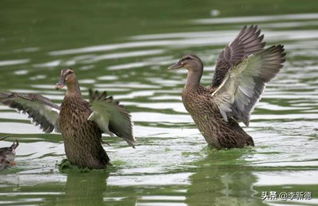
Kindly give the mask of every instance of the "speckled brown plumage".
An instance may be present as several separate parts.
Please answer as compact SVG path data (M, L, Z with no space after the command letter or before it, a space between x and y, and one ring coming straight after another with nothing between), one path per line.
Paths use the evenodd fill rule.
M75 73L72 69L62 69L60 79L56 87L58 89L67 86L67 90L61 106L56 105L49 99L38 94L32 94L9 92L0 92L0 102L25 113L28 113L30 118L34 121L36 125L40 125L44 132L49 133L54 130L61 133L63 137L66 156L71 163L80 167L84 168L98 169L105 168L109 162L109 158L102 146L102 133L106 133L112 136L115 135L124 139L130 146L134 147L135 139L132 132L132 126L129 112L115 100L105 92L94 91L90 90L89 95L89 102L83 99Z
M225 122L222 117L216 104L211 101L211 94L213 93L213 89L208 89L202 86L197 87L199 88L185 88L182 93L182 100L186 109L191 115L196 125L208 144L216 148L227 148L242 147L250 145L250 146L254 146L253 140L239 125L236 121L231 118L229 122Z
M109 162L109 158L106 153L101 144L101 136L102 132L99 128L95 122L87 120L92 111L91 110L88 102L82 99L81 96L75 95L66 95L62 103L61 108L59 120L60 130L63 136L64 142L65 152L68 159L72 164L77 165L81 167L85 167L98 169L101 168L105 168Z
M60 81L57 85L57 89L66 85L68 88L61 106L60 113L58 120L59 129L64 139L65 151L67 158L73 164L82 167L94 168L95 169L105 168L109 162L109 158L101 145L102 132L120 134L132 147L135 140L132 134L131 122L129 113L116 101L111 97L107 97L106 91L102 93L90 91L90 102L88 102L82 98L80 88L74 71L70 69L66 69L61 71Z
M231 148L249 146L254 146L253 139L240 127L239 122L243 122L247 127L249 124L250 114L253 109L255 104L260 98L266 83L270 81L280 70L285 59L284 49L282 45L273 46L264 50L263 36L257 26L251 26L249 27L244 27L238 35L220 54L217 61L215 72L211 85L207 88L199 84L203 73L203 64L200 58L192 54L183 56L177 63L169 67L169 69L175 69L184 68L188 70L186 83L182 93L182 100L186 109L191 115L195 123L209 145L218 148Z

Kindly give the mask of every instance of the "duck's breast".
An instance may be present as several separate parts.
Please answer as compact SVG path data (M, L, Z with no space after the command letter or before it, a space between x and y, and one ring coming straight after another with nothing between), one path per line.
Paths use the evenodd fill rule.
M185 107L188 112L193 116L193 115L202 114L206 114L212 112L214 107L211 96L210 97L209 91L202 87L200 87L196 89L192 89L184 88L184 89L182 93L182 100Z
M61 133L65 136L73 136L75 132L79 130L82 126L82 125L88 121L87 119L91 112L91 110L89 106L89 103L84 100L80 98L72 97L65 97L61 106L61 109L59 118L59 122Z

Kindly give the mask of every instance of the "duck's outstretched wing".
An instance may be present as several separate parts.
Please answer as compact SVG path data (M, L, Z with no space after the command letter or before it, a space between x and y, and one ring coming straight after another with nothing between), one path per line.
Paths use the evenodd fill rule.
M283 45L277 45L261 51L246 58L239 64L230 69L224 80L214 93L212 93L213 100L217 105L224 120L228 122L228 118L232 118L238 121L242 121L248 127L250 115L255 104L259 99L263 91L266 82L270 81L279 71L282 67L282 64L285 60L285 55Z
M266 42L262 42L264 36L260 35L261 31L257 26L252 26L248 27L244 26L236 38L227 46L224 49L219 55L217 61L214 76L212 82L212 87L217 87L221 84L225 77L229 69L238 64L245 58L250 55L260 51L264 48Z
M47 98L38 94L15 93L13 92L0 92L0 102L3 104L28 114L31 119L37 124L35 125L40 125L40 127L44 132L49 133L54 129L59 132L58 124L58 120L60 108L59 106L55 104Z
M96 91L89 90L89 95L91 108L92 112L88 119L89 120L95 121L101 130L106 133L111 134L113 133L119 137L123 138L130 146L134 147L135 139L132 133L132 125L129 112L121 105L119 105L119 102L114 100L111 96L107 97L107 92L100 93Z

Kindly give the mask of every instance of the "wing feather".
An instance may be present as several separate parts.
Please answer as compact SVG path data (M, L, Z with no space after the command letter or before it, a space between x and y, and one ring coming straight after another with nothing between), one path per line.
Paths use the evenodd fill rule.
M236 38L227 46L224 49L219 55L217 60L215 72L212 82L212 87L217 87L221 84L225 77L229 69L238 64L245 58L250 55L260 51L264 48L265 44L263 41L264 36L260 35L262 31L256 26L252 26L248 27L244 26Z
M93 111L89 118L91 120L95 121L101 130L109 134L113 133L122 138L131 146L134 147L135 139L132 133L132 125L129 112L121 105L111 97L107 97L107 92L100 93L97 91L94 92L90 89L90 102L92 111Z
M242 121L248 127L251 112L253 111L255 103L259 100L264 89L266 83L272 79L279 71L282 67L282 64L285 60L285 55L283 45L277 45L261 51L246 58L239 64L235 66L229 71L221 85L212 94L214 100L219 108L221 114L225 121L228 121L228 118L233 118L238 121Z
M38 125L39 125L44 132L48 133L52 132L55 127L55 131L59 131L58 126L58 121L60 107L47 98L38 94L15 93L13 92L0 92L0 102L3 104L28 114L31 119Z

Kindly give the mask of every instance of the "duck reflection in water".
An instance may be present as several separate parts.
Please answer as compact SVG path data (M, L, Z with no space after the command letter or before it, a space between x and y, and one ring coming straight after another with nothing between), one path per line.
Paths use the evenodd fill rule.
M59 201L58 205L72 205L76 206L97 205L104 205L103 195L106 189L107 185L107 180L109 173L105 171L91 171L93 172L81 173L76 172L67 174L67 181L65 187L65 196L61 200L63 201Z
M208 150L207 153L208 153L207 157L200 161L194 163L195 166L194 173L190 178L191 184L187 191L186 203L190 206L195 206L199 205L206 206L221 206L240 205L248 206L263 205L261 199L256 196L257 192L253 188L253 184L257 181L256 177L252 172L251 167L247 166L244 160L240 161L239 160L245 153L249 153L250 151L243 149L235 149L231 150Z

